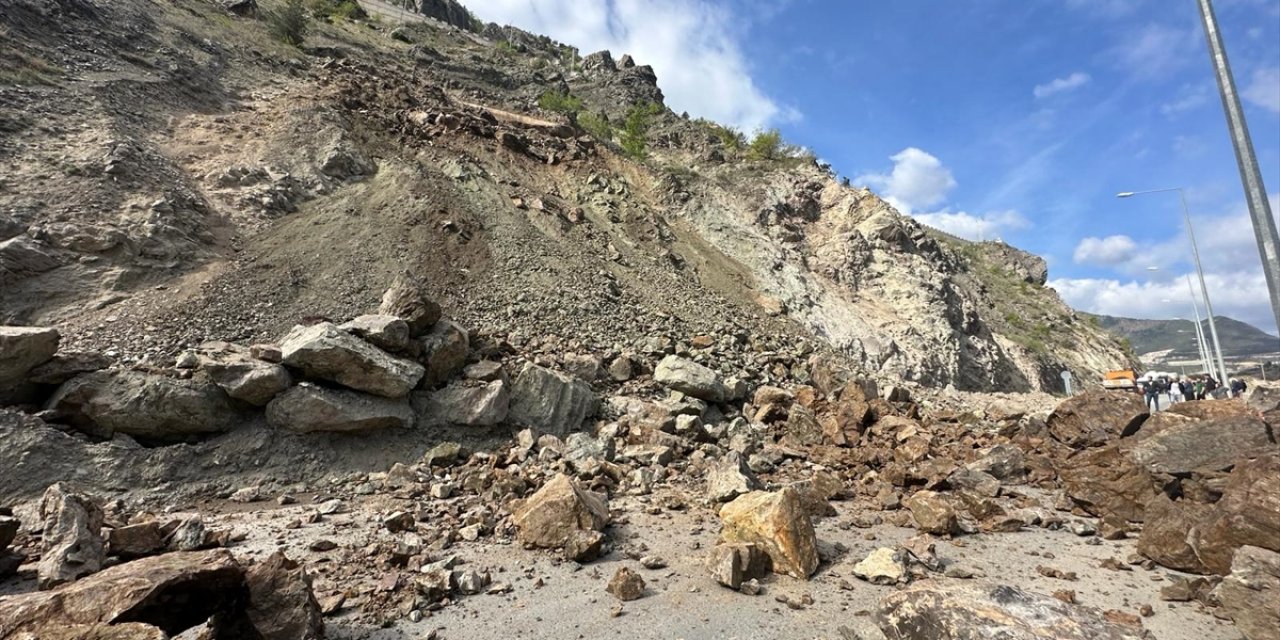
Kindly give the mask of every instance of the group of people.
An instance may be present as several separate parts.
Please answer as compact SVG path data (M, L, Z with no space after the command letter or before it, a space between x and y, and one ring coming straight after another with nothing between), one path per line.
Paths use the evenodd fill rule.
M1163 397L1170 405L1189 400L1203 400L1207 397L1218 397L1214 392L1222 386L1214 377L1206 375L1193 378L1172 379L1161 377L1140 382L1140 388L1145 397L1148 407L1158 411ZM1229 381L1228 391L1231 397L1239 397L1248 389L1244 379L1234 378Z

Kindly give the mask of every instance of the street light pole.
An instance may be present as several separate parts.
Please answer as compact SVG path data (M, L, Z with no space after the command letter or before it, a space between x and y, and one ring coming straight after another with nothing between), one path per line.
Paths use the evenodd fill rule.
M1280 238L1272 212L1247 125L1211 0L1198 0L1199 7L1217 82L1244 189L1261 259L1277 329L1280 330Z
M1195 300L1195 296L1189 275L1187 275L1186 280L1191 298L1195 320L1195 331L1198 347L1200 352L1202 367L1205 372L1211 372L1212 368L1210 364L1211 361L1208 355L1208 350L1201 324L1201 319L1198 310L1198 305Z
M1208 318L1209 328L1217 358L1217 372L1210 370L1217 377L1219 384L1225 384L1226 378L1226 369L1218 336L1209 294L1206 284L1191 220L1183 189L1179 187L1135 192L1122 192L1116 195L1121 198L1127 198L1137 195L1174 191L1178 192L1180 197L1196 270L1199 280Z

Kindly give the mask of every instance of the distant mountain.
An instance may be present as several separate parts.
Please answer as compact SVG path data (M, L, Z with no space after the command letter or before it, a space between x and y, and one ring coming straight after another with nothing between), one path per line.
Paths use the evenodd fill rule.
M1137 355L1172 349L1172 353L1161 360L1175 360L1196 359L1198 355L1193 320L1146 320L1096 315L1100 327L1118 336L1128 339ZM1280 351L1280 339L1264 332L1246 323L1222 316L1216 316L1216 326L1224 357L1230 358L1249 357L1264 354L1273 354ZM1211 340L1207 320L1202 320L1202 327L1207 340Z

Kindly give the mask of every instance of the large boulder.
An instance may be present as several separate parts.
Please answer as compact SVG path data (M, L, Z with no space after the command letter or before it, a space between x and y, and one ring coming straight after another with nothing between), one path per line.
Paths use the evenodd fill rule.
M1072 448L1096 447L1137 432L1149 415L1149 411L1140 395L1115 391L1093 390L1070 398L1060 403L1047 419L1047 426L1053 438Z
M653 377L655 381L668 387L694 397L710 402L726 402L730 393L725 384L713 370L687 359L674 355L668 355L661 360L655 369Z
M917 529L921 532L942 535L958 532L959 524L957 507L946 495L928 490L921 490L912 495L902 503L911 513Z
M773 570L800 579L807 579L819 566L816 537L812 524L799 495L793 488L787 487L777 492L757 491L743 495L722 507L719 513L722 523L721 542L755 544L770 557Z
M524 366L515 381L511 394L509 417L513 422L561 437L580 428L584 419L595 414L598 407L598 400L588 383L529 363Z
M1135 463L1128 454L1127 443L1116 442L1102 447L1078 451L1059 465L1059 472L1066 495L1079 506L1091 514L1100 517L1118 517L1128 521L1142 522L1146 505L1160 493L1155 480L1149 473Z
M249 593L248 618L259 633L262 640L321 640L324 636L324 626L319 605L313 593L310 576L295 562L286 557L282 552L278 551L246 571L245 578Z
M365 340L382 349L393 352L400 352L408 348L410 341L410 328L406 321L393 315L375 315L359 316L339 326L340 329Z
M406 322L412 336L419 336L438 322L441 317L441 307L427 296L424 285L406 273L402 273L397 276L392 285L384 294L378 312L379 314L399 317Z
M420 386L427 389L434 388L448 381L452 376L464 367L469 350L469 335L460 325L448 320L440 320L431 327L431 331L420 339L421 360L425 365L425 373Z
M706 474L708 498L716 502L728 502L742 495L758 490L763 489L763 485L747 465L746 461L740 453L735 451L729 451L722 459L714 463Z
M1220 611L1234 622L1238 631L1248 640L1277 640L1280 636L1280 553L1252 546L1243 546L1235 553L1230 574L1224 578L1214 592L1217 600L1221 602Z
M458 383L426 394L420 419L424 424L440 422L468 426L490 426L499 424L507 417L510 406L510 395L507 382L503 380L495 380L480 386L468 386Z
M1149 471L1177 476L1186 476L1193 472L1208 473L1228 470L1239 461L1274 451L1280 451L1267 424L1256 417L1244 413L1220 418L1190 421L1164 428L1135 444L1130 454L1135 462Z
M1268 423L1275 427L1280 427L1280 387L1273 383L1265 384L1254 383L1244 394L1244 403L1249 410L1260 413Z
M228 348L202 354L200 368L230 397L258 407L264 406L277 395L290 387L294 383L287 369L281 365L267 362L250 357L247 349L226 343L221 343Z
M0 326L0 393L25 381L30 371L53 358L59 345L60 335L57 329L38 327Z
M408 428L414 424L413 411L407 399L394 399L364 394L350 390L324 388L310 383L302 383L273 399L266 407L267 421L275 427L294 432L361 432L387 428Z
M105 545L101 532L104 522L104 515L100 507L91 500L83 496L66 492L61 484L54 484L47 489L41 501L40 512L43 522L42 542L44 549L37 569L38 585L45 589L72 581L100 570L106 558Z
M597 553L599 545L603 540L601 532L609 521L608 507L604 496L581 488L566 475L559 474L531 496L518 504L513 510L513 520L517 528L517 539L523 544L530 547L576 549L595 548ZM579 559L592 559L575 552Z
M107 370L80 375L61 385L46 406L74 426L93 435L109 437L116 433L159 440L174 440L196 435L224 432L234 427L240 416L225 392L211 381L201 375L188 380L127 370Z
M1208 571L1220 575L1225 575L1230 571L1233 555L1239 547L1249 545L1280 552L1280 452L1271 454L1240 464L1231 473L1221 499L1216 504L1207 521L1189 534L1190 542L1198 557Z
M1150 640L1154 637L1139 626L1130 626L1109 622L1098 609L1068 603L1053 597L1002 585L996 586L928 580L920 582L891 594L881 600L875 619L881 630L889 640Z
M416 362L396 357L340 329L331 323L324 322L309 326L296 326L282 341L280 346L284 364L300 371L307 377L333 382L356 390L390 398L404 397L418 384L425 372L424 367Z
M1191 532L1208 519L1212 506L1182 500L1175 502L1162 494L1153 498L1147 505L1143 520L1144 525L1137 543L1138 552L1162 566L1191 573L1204 573L1205 570L1189 540Z

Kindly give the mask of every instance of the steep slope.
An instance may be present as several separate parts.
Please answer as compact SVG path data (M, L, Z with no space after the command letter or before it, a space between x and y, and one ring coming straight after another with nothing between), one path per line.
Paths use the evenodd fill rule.
M68 345L108 350L126 360L163 360L204 339L270 340L304 317L348 318L371 306L396 272L406 269L424 278L451 314L481 331L479 341L531 353L552 344L587 352L656 351L704 334L719 345L719 368L759 379L806 379L809 356L822 353L885 379L967 390L1059 390L1064 368L1087 380L1126 361L1118 343L1078 317L1044 286L1044 262L1001 244L971 243L926 230L867 191L843 186L812 160L785 153L753 161L718 126L655 108L645 114L645 159L622 154L620 126L636 104L661 104L663 97L652 69L604 52L580 58L572 48L509 27L485 26L479 33L432 20L407 26L344 21L317 22L301 51L272 41L261 20L228 14L217 1L181 0L171 3L19 0L0 19L25 58L2 63L56 70L38 80L0 86L0 212L1 319L8 323L53 323L63 329ZM582 101L566 115L540 109L547 92Z

